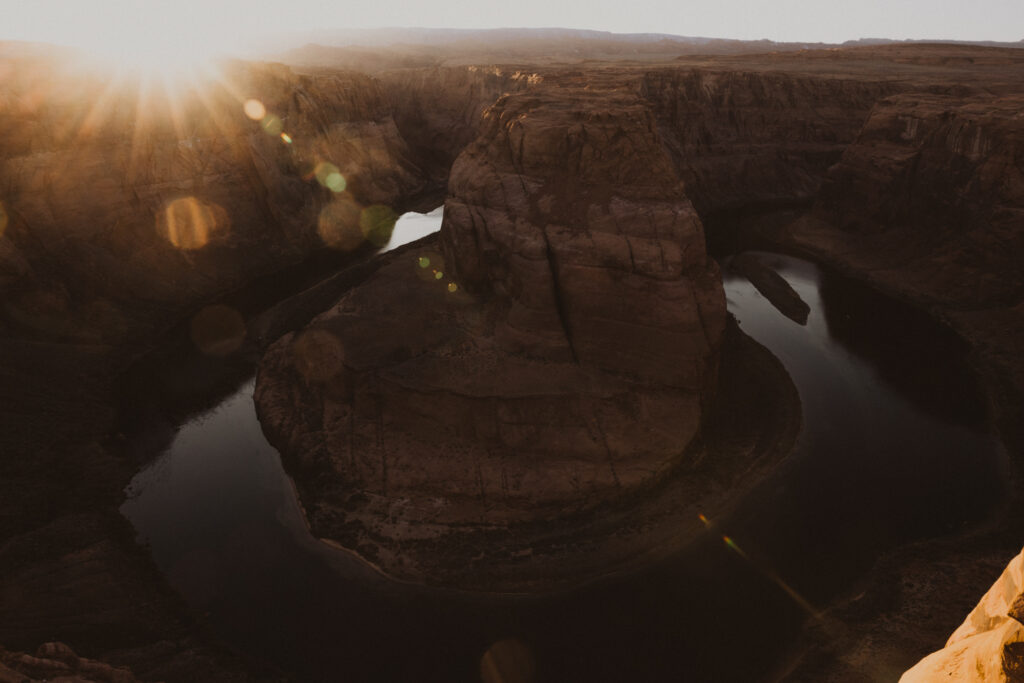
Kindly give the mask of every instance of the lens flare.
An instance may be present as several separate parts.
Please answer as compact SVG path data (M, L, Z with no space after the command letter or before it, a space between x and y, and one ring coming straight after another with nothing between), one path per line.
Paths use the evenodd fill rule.
M815 608L808 601L786 582L773 570L762 562L758 563L752 560L729 535L723 535L722 539L725 545L733 551L753 568L757 570L774 583L809 615L817 619L822 618Z
M398 216L390 207L378 204L369 206L362 211L360 217L360 227L366 240L372 244L379 247L383 246L389 242Z
M254 99L247 99L243 105L243 109L247 117L255 121L262 121L266 115L266 109L261 101Z
M287 133L285 133L281 132L280 137L285 144L292 144L293 140Z
M362 207L348 194L338 194L321 210L318 220L318 232L322 240L327 246L343 251L352 251L363 245L364 237L360 224Z
M510 638L497 641L491 645L481 658L480 667L480 676L483 683L532 683L536 678L536 663L531 649L525 644L519 640Z
M178 249L193 250L201 249L216 235L229 229L229 221L226 211L214 203L206 202L190 196L174 200L167 205L158 217L158 229L165 238Z
M328 162L321 162L315 167L314 174L319 184L335 193L340 193L346 191L347 183L337 166Z
M264 132L273 137L279 136L283 131L283 123L280 118L272 114L268 114L260 120L260 124L264 131Z
M333 333L319 328L302 332L292 344L292 350L294 366L308 382L323 383L333 379L340 375L344 367L344 350L341 343Z
M420 254L416 259L416 263L415 271L418 278L424 282L434 282L439 279L438 274L443 277L445 262L443 256L437 252L426 252Z
M242 315L237 311L225 305L213 305L203 309L194 316L190 324L190 335L193 342L200 351L206 355L223 357L231 354L241 346L246 336L246 326Z

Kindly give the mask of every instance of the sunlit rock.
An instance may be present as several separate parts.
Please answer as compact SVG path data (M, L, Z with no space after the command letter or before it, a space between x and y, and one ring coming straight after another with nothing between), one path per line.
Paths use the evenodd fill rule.
M944 648L923 659L900 678L900 683L928 683L941 680L953 680L964 683L981 683L1014 682L1024 680L1024 580L1024 553L1015 557L957 630L951 635Z

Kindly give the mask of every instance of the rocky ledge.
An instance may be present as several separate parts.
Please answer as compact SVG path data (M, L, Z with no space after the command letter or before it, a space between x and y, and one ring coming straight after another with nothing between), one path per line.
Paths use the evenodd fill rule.
M1017 554L978 604L950 637L944 648L925 658L901 677L901 683L924 683L937 680L955 680L967 683L981 683L1010 682L1024 680L1024 554Z

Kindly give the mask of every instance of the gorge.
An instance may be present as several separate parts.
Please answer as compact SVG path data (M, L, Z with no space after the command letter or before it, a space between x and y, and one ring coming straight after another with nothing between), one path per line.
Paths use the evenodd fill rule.
M1021 50L959 46L896 46L643 61L408 67L363 74L320 66L231 63L223 86L179 100L91 81L38 57L4 58L2 209L4 430L0 645L29 653L48 640L67 641L78 655L128 667L143 680L329 679L343 665L367 677L475 679L477 662L494 642L513 636L530 643L539 680L618 680L631 672L713 679L855 680L867 669L893 678L943 642L1019 547L1024 231ZM189 605L169 590L117 511L126 482L171 442L179 423L230 396L230 410L253 410L247 394L233 393L259 363L254 393L261 424L292 477L314 537L333 539L408 588L304 538L294 553L320 580L283 568L270 585L293 581L324 601L315 618L284 602L272 612L323 626L318 637L280 636L237 612L259 582L214 577L217 559L199 552L170 572L150 531L154 559ZM731 254L753 248L801 255L825 266L759 254L809 308L805 325L777 313L725 267ZM374 258L396 214L443 204L441 234ZM741 669L718 669L740 626L720 616L749 610L762 636ZM410 644L423 668L379 650L360 661L360 636ZM778 339L795 331L837 340L822 359ZM829 416L869 410L842 403L859 394L877 415L843 432ZM944 343L945 327L901 327L922 309L962 338ZM842 507L827 491L830 476L861 495ZM828 436L836 462L812 466L813 443ZM908 405L927 423L896 437L885 420L912 426ZM333 584L336 570L368 591L361 598ZM332 632L332 609L360 615L354 624ZM288 533L303 534L302 514L285 502ZM470 630L450 662L440 644ZM854 357L860 375L830 375ZM488 592L538 593L541 597L480 596ZM157 408L145 399L163 381ZM253 529L225 532L241 543ZM639 623L635 641L616 642ZM856 280L885 294L861 294Z

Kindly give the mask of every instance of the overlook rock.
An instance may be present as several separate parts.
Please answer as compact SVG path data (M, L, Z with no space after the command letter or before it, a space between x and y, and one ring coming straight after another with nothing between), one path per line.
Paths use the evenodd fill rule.
M716 384L718 355L725 324L725 302L717 266L705 253L702 226L659 139L653 116L643 101L631 92L539 88L501 98L487 113L481 136L466 148L453 166L439 248L424 245L399 253L368 282L349 293L302 332L286 336L269 349L259 373L255 398L264 428L296 466L300 492L315 534L345 541L399 576L424 579L407 543L572 515L656 481L679 461L699 428L702 412ZM393 549L405 541L402 557Z

